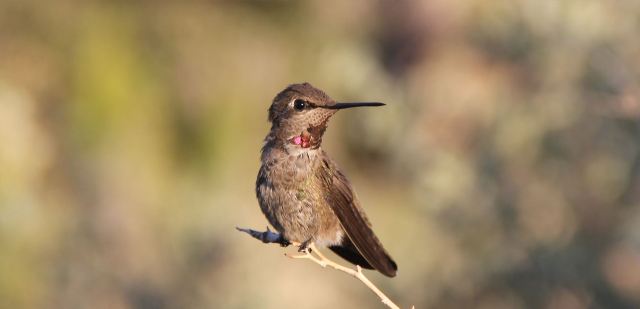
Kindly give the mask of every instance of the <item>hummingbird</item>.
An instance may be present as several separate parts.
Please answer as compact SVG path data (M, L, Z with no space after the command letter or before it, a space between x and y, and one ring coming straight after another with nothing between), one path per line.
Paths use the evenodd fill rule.
M374 233L350 182L335 162L321 147L322 138L330 118L339 110L356 107L386 105L378 102L362 102L338 103L321 90L308 83L291 84L275 96L268 111L268 119L272 126L265 139L261 152L261 165L256 182L256 194L261 209L271 225L280 233L279 243L286 247L292 242L300 244L299 251L304 251L311 243L318 247L327 247L339 256L352 263L366 269L374 269L389 277L396 276L397 266Z

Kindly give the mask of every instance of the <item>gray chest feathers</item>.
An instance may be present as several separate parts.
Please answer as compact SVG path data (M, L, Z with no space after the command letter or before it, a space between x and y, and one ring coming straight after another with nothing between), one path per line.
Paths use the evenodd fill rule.
M263 163L258 176L256 190L261 209L271 224L290 241L301 243L312 239L319 245L328 245L339 242L342 236L342 230L336 217L325 202L321 186L318 180L314 175L318 166L320 150L314 150L296 155L281 154L263 158Z

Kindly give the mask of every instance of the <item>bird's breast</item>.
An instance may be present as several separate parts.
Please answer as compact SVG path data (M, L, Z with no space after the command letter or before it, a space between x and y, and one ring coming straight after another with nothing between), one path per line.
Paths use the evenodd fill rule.
M314 239L320 245L332 244L338 242L342 236L342 230L337 219L325 201L321 184L315 176L318 165L315 154L311 150L308 154L292 155L283 155L264 161L258 179L257 194L263 211L272 225L288 239L295 242L303 242L309 239Z

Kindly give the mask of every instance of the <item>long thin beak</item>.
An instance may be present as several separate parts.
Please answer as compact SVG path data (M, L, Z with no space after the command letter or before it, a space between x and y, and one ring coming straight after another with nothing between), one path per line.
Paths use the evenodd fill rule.
M333 105L322 106L323 108L332 109L341 109L357 107L372 106L382 106L386 105L386 104L378 102L350 102L348 103L337 103Z

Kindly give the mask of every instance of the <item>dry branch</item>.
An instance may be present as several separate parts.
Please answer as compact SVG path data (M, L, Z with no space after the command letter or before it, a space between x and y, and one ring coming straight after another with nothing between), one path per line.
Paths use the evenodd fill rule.
M390 308L399 309L399 307L394 303L379 289L364 275L360 266L356 266L355 270L341 265L334 262L325 257L312 243L309 247L303 250L301 254L295 255L289 255L285 253L286 256L293 259L308 259L316 263L322 267L328 266L335 269L350 275L356 278L366 285L371 291L375 293L386 306ZM236 227L237 230L244 232L261 241L264 243L278 243L283 245L283 237L278 233L272 231L267 227L266 232L261 232L250 229Z

